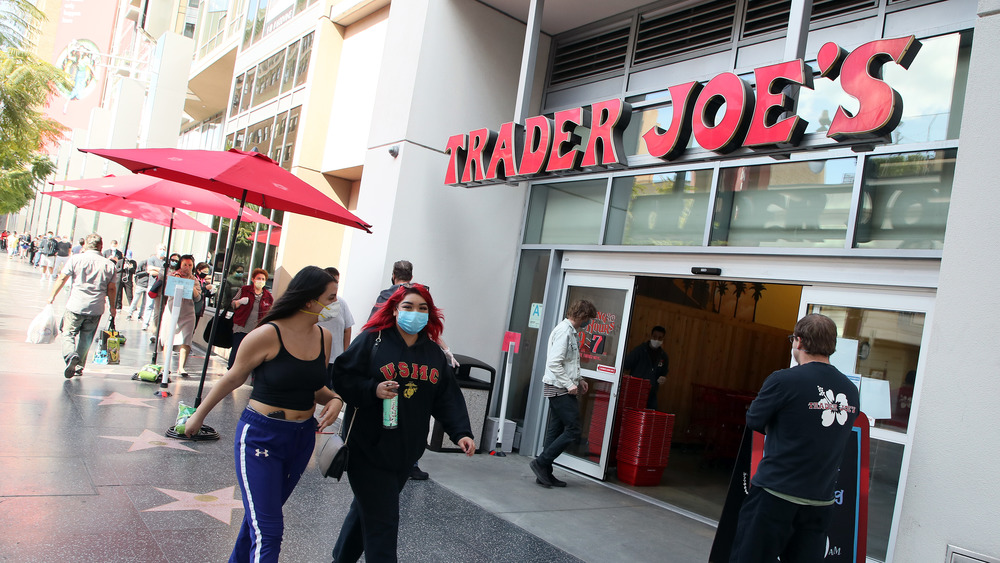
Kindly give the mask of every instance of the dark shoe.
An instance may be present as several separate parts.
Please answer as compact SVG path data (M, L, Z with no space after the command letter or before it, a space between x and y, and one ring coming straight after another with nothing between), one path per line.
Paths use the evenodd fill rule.
M545 488L551 488L552 482L548 472L537 460L533 460L529 463L529 467L536 477L536 483Z
M78 366L75 371L74 375L78 377L82 377L83 373L83 367L79 366Z
M415 464L411 469L409 478L413 480L427 480L429 477L429 473L423 471Z
M560 480L554 476L550 466L550 470L548 475L551 482L552 486L560 488L563 488L567 486L567 482Z
M66 363L66 366L64 370L64 376L67 380L71 378L77 373L75 373L80 361L78 354L74 353L69 358Z

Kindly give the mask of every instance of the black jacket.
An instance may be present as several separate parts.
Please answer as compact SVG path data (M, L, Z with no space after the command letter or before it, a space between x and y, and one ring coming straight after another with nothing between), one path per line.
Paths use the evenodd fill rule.
M348 442L352 455L362 455L372 464L392 471L409 469L420 457L426 445L431 415L441 423L451 439L456 442L463 437L473 437L464 398L442 349L422 331L414 345L408 348L397 329L393 327L379 331L365 331L355 339L344 353L337 357L333 366L333 382L335 391L343 397L347 404L344 428L349 427L356 406L356 417ZM394 379L399 382L398 409L398 428L385 430L382 425L383 400L376 397L375 390L380 382ZM380 333L381 341L375 346Z

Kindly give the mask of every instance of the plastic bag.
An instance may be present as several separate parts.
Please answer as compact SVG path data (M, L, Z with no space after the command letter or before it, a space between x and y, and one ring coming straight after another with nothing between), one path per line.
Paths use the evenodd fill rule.
M195 413L196 409L193 407L189 406L182 402L179 402L178 413L174 429L177 434L184 434L186 423L189 417Z
M27 334L26 342L34 344L45 344L53 342L58 334L58 324L54 312L53 306L49 304L36 316L29 326Z

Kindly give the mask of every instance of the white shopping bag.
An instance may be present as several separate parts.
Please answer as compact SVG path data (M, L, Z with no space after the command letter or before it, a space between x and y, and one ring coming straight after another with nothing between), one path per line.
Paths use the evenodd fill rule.
M58 334L58 324L54 312L53 306L49 304L39 313L31 323L28 328L26 342L34 344L45 344L53 342Z

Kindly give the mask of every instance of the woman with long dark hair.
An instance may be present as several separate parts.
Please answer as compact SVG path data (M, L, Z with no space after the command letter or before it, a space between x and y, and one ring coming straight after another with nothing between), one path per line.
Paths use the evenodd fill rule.
M320 312L334 300L336 284L328 273L318 267L307 266L292 279L286 291L274 304L260 326L247 335L233 365L213 387L197 410L186 422L185 434L192 436L200 430L206 416L218 402L244 383L253 369L256 379L249 402L238 423L234 446L237 477L240 485L245 509L243 523L229 561L278 561L283 531L282 508L301 476L313 453L316 430L330 425L338 417L344 401L326 387L327 373L326 367L331 335L316 324ZM319 422L314 417L316 403L324 405Z
M334 388L354 407L352 420L343 423L352 430L349 436L350 458L347 469L350 485L355 496L333 551L333 559L339 563L357 561L363 553L369 563L396 561L399 517L399 494L409 477L411 469L424 450L431 416L441 423L451 439L470 457L475 447L465 402L444 352L436 342L443 329L443 316L426 288L418 284L405 284L380 306L348 349L335 360L333 371ZM396 402L396 427L383 427L383 402L395 398Z

